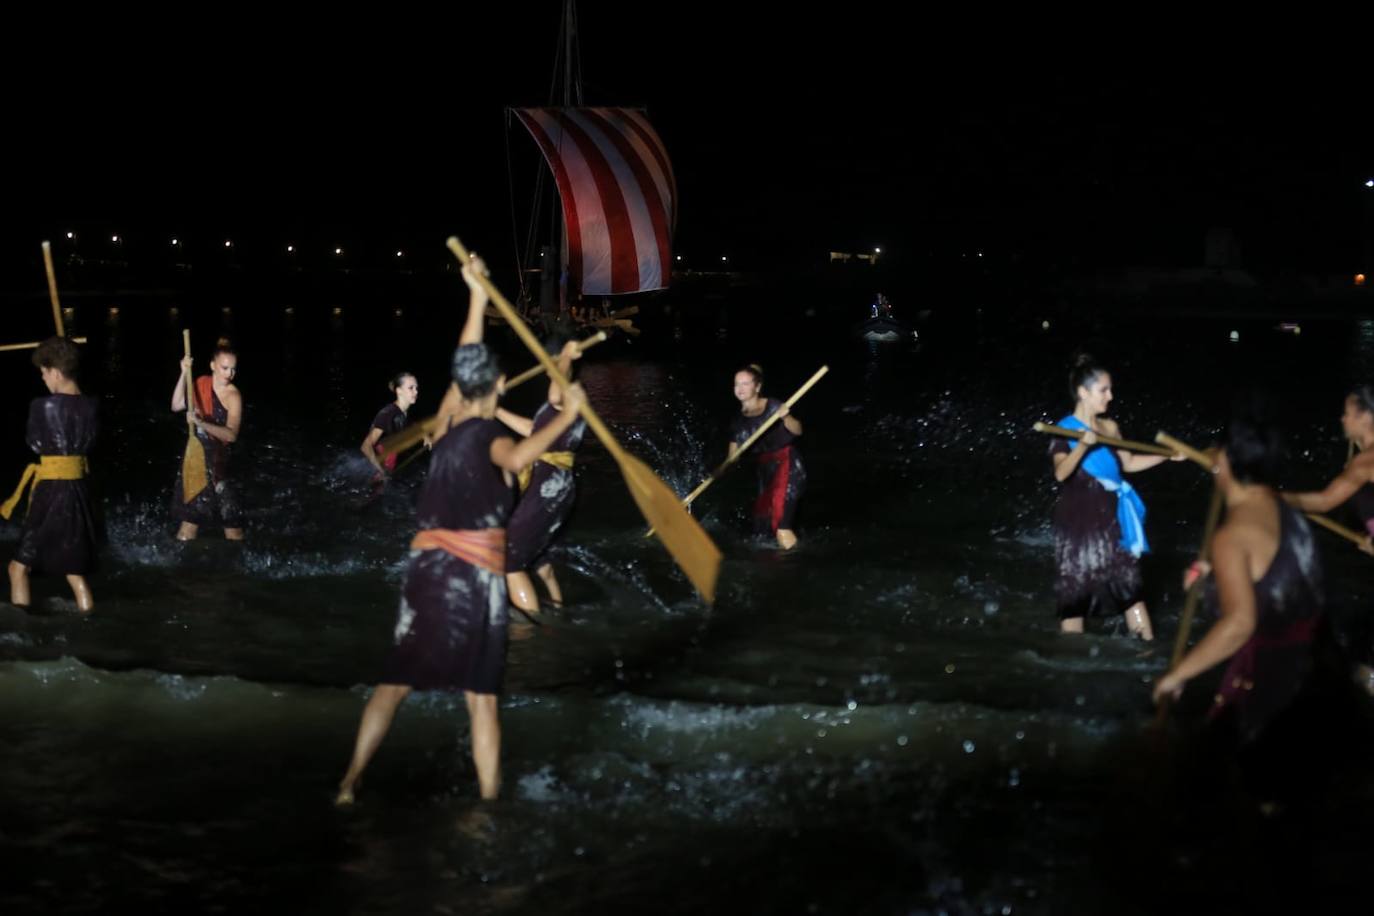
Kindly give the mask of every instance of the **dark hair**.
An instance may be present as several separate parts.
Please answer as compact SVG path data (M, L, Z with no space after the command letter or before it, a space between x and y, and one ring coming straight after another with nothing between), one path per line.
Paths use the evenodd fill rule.
M465 399L484 397L493 390L501 374L501 368L496 354L484 343L460 345L454 352L451 364L451 376Z
M400 388L403 383L404 379L408 377L415 378L414 374L408 371L401 371L394 375L388 382L388 389L394 393Z
M736 370L736 372L748 372L754 379L757 385L762 385L764 380L763 369L758 363L750 363Z
M68 379L74 379L79 366L80 356L78 346L67 338L55 336L41 342L32 356L33 365L39 368L51 368L57 370Z
M1249 394L1236 399L1231 419L1227 428L1224 446L1233 477L1240 482L1273 485L1279 480L1283 455L1283 443L1280 431L1270 420L1266 401L1260 396Z
M1074 358L1069 377L1069 386L1070 394L1076 401L1078 397L1077 391L1079 387L1089 387L1098 376L1107 373L1107 369L1090 354L1081 352Z
M225 354L237 356L236 351L228 337L221 336L217 339L215 347L210 358L212 361L222 354Z
M1365 412L1374 414L1374 385L1367 384L1363 384L1356 387L1350 392L1349 397L1354 397L1359 408Z

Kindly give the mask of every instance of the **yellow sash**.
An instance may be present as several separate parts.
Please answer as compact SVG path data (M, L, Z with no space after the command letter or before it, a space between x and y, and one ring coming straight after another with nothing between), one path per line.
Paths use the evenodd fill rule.
M0 507L0 516L8 520L31 483L35 484L45 480L77 480L86 477L88 466L86 456L61 456L41 455L37 464L30 464L26 467L14 492Z
M535 462L540 461L565 470L571 470L574 466L574 453L570 451L562 451L558 452L546 452L539 455ZM534 463L530 464L518 474L519 488L522 493L528 488L534 468Z

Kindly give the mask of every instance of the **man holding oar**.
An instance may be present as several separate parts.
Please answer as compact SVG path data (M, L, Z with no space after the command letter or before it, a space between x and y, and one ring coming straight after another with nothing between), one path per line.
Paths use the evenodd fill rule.
M564 409L539 430L517 444L494 417L504 379L494 353L481 341L487 293L476 277L486 269L476 258L462 270L471 292L467 322L452 360L453 404L434 446L428 475L419 499L419 531L411 543L411 558L404 582L393 648L381 681L363 711L351 763L339 787L336 804L351 804L360 777L388 731L397 708L412 690L463 690L470 717L473 755L482 799L496 799L501 785L498 697L503 683L508 632L506 572L506 526L511 510L513 477L536 461L573 424L586 397L578 385L564 391Z
M1056 600L1062 633L1083 633L1085 617L1122 614L1130 631L1147 642L1153 639L1152 625L1143 597L1138 560L1148 549L1144 531L1145 504L1122 475L1149 469L1169 459L1164 455L1134 453L1097 444L1099 435L1120 438L1117 423L1104 415L1113 398L1111 374L1091 357L1083 353L1077 358L1070 374L1070 390L1075 399L1074 412L1060 420L1058 426L1082 434L1078 444L1063 438L1053 438L1050 447L1054 478L1061 486L1052 521L1057 565Z

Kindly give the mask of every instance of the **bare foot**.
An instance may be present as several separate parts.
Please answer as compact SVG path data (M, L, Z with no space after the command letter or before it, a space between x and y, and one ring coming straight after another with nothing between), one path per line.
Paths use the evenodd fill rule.
M778 529L776 533L777 541L780 547L784 550L792 550L796 545L798 540L794 532L788 529Z

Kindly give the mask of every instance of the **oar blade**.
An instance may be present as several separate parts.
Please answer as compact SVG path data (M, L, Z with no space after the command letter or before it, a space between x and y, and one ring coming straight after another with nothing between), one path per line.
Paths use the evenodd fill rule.
M192 433L188 438L187 446L183 458L182 473L183 503L191 503L208 485L208 476L203 443Z
M627 453L623 453L617 458L628 487L638 507L672 557L708 604L714 603L721 553L701 526L686 510L671 489L643 462Z

